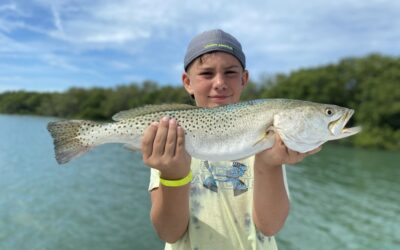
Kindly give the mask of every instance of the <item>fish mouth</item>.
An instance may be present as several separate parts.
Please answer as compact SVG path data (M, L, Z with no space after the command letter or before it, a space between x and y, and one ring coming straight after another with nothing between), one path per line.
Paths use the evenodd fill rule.
M338 139L350 136L355 134L361 131L361 127L359 126L348 128L345 127L348 122L354 113L354 111L355 110L349 109L338 119L333 121L329 123L328 127L331 134L332 139Z

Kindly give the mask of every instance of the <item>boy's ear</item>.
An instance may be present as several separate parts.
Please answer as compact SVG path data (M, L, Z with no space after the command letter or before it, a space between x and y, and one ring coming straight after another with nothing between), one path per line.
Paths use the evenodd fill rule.
M184 86L184 87L189 94L192 95L193 95L193 90L190 79L187 73L185 71L182 75L182 82Z
M244 70L243 74L242 75L242 85L244 88L247 84L249 80L249 74L248 70Z

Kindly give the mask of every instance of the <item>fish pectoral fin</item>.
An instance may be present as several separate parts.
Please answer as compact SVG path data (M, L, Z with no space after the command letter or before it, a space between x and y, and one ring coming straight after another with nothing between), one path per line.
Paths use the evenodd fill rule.
M269 126L261 136L260 139L256 141L253 145L253 147L260 143L261 143L267 140L270 141L274 141L275 133L275 128L273 126ZM273 146L273 143L272 144Z

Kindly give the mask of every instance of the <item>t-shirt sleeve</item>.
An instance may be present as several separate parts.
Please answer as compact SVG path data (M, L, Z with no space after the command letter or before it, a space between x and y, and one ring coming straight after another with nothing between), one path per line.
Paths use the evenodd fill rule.
M160 178L159 171L155 169L151 168L150 176L150 180L148 190L149 192L156 188L158 188L160 185Z

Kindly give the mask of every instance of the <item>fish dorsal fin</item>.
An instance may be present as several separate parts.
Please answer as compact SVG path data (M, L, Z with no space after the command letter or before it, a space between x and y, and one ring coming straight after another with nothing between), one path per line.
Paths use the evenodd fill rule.
M184 110L195 109L199 108L199 107L187 104L162 104L160 105L148 105L141 107L135 108L128 110L119 112L111 118L115 121L119 121L133 118L138 116L155 113L158 112L167 111Z

